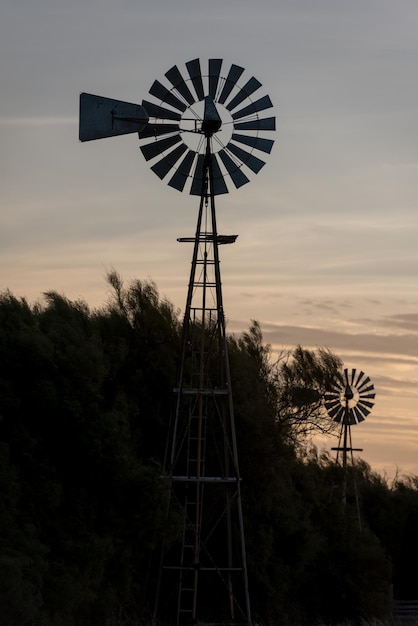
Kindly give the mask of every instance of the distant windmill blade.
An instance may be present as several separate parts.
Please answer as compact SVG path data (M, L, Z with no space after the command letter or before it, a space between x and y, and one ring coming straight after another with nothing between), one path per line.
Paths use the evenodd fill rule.
M345 413L344 419L344 423L351 425L357 424L356 423L356 421L353 408L349 408Z
M347 386L350 385L349 378L348 370L346 367L344 370L344 376L346 383Z
M343 371L342 382L338 381L334 382L331 387L324 395L324 406L329 416L336 422L341 422L342 417L342 423L350 426L363 421L369 414L374 405L372 401L375 398L374 387L369 377L361 371L357 374L357 370L354 367L350 372L346 367Z
M355 416L357 423L364 421L365 418L363 414L360 410L360 408L358 405L357 407L353 407L352 412L353 410L353 415Z
M360 391L371 382L369 377L367 377L361 382L362 383L357 385L357 389ZM372 386L373 388L373 385Z

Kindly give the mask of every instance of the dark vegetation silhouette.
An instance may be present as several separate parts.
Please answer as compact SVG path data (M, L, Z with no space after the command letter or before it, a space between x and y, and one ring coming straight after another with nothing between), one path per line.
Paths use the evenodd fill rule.
M118 626L149 623L158 565L156 557L161 540L177 541L178 520L165 517L165 488L161 475L176 376L181 328L179 313L162 297L153 282L134 281L126 288L115 271L107 275L112 294L103 309L91 311L83 301L73 302L55 292L46 293L42 302L34 305L5 291L0 298L0 626ZM246 333L228 338L243 492L248 565L252 605L255 621L274 626L338 622L342 620L385 619L390 615L392 595L405 600L417 595L416 582L410 577L411 565L418 559L418 476L401 477L390 483L360 459L350 471L356 476L362 519L360 532L353 493L349 492L345 509L341 502L342 471L328 455L308 446L311 433L331 428L321 408L321 396L328 383L341 369L341 361L327 349L309 351L299 346L273 363L270 347L264 344L260 325L254 321Z

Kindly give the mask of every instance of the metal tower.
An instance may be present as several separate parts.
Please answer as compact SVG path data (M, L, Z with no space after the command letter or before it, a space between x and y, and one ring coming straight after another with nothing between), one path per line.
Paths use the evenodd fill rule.
M238 189L249 181L245 169L257 174L265 163L255 153L270 153L274 141L261 136L266 132L275 130L275 117L263 118L259 113L273 106L268 96L252 100L262 84L253 77L239 85L244 68L232 64L225 77L221 75L222 59L209 59L207 74L202 73L199 58L186 63L186 76L175 66L166 72L167 85L155 80L149 92L156 102L144 100L140 106L84 94L80 98L80 137L82 141L137 131L141 142L141 151L159 178L168 178L168 184L181 192L189 185L190 194L200 197L195 236L178 239L193 244L192 261L183 323L178 384L175 390L175 410L169 434L169 452L165 469L165 477L169 486L169 520L177 530L178 539L165 546L162 554L153 623L181 626L200 623L211 624L242 624L248 626L252 623L248 582L239 466L220 270L219 246L233 243L237 236L218 234L214 197L228 192L227 179Z
M373 384L370 378L361 371L356 376L356 368L349 373L348 369L344 369L343 382L337 381L332 389L326 393L324 403L329 416L336 422L340 424L338 446L331 449L337 452L336 459L337 464L342 461L343 474L342 503L345 510L347 498L347 475L348 461L354 466L353 451L363 451L359 448L354 448L352 443L351 426L362 422L369 415L374 404L375 393ZM361 518L357 487L354 475L354 489L359 527L361 531Z

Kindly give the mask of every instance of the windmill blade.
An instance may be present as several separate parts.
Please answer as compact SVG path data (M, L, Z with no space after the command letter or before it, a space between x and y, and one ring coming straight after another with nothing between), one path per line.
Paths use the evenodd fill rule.
M153 158L167 150L173 146L177 143L181 141L180 135L176 135L171 137L152 142L140 147L144 157L147 161Z
M244 130L248 131L255 130L260 130L275 131L276 129L275 117L269 117L271 118L257 119L241 122L234 122L234 129L239 130Z
M355 416L353 410L353 408L349 408L345 413L343 424L353 425L357 423L356 422Z
M190 173L196 153L190 149L168 183L168 185L178 190L179 191L183 191L186 182L190 175Z
M165 124L156 124L152 125L148 124L142 131L138 133L140 139L159 136L161 135L170 134L175 132L179 133L180 129L179 124Z
M223 148L218 154L222 161L236 188L238 188L249 182L249 180L246 175L242 172L241 168L234 162Z
M217 155L212 154L211 157L212 181L212 189L214 194L217 195L228 193L228 189L226 184L218 162L216 156Z
M181 95L188 103L189 105L194 104L195 100L178 68L175 64L174 66L165 73L166 78L168 79L173 86Z
M113 99L86 93L81 93L79 101L79 140L83 142L98 139L127 134L141 131L146 127L148 120L148 114L143 106Z
M214 100L216 97L216 93L218 85L219 79L222 63L222 59L209 59L209 94Z
M210 156L211 160L211 164L213 180L213 191L214 195L218 195L228 193L228 189L226 185L218 163L214 154ZM202 184L204 171L203 171L205 160L205 155L199 155L190 191L190 195L201 195L202 191Z
M190 191L190 195L201 195L202 191L203 175L203 171L205 158L205 154L199 154L197 160Z
M355 408L362 413L362 414L364 418L368 416L369 415L371 411L368 409L362 406L360 402Z
M363 371L360 371L358 375L357 379L354 384L354 385L356 388L359 384L361 380L364 376L365 375Z
M150 118L153 117L157 119L164 119L180 121L181 119L181 114L168 109L145 100L143 100L142 105L147 112Z
M234 133L230 139L257 149L266 153L270 153L274 142L273 140L265 139L257 137L238 134Z
M174 166L184 153L187 149L186 144L180 143L173 151L166 155L160 160L151 167L151 169L162 180Z
M376 394L375 393L367 394L363 394L363 393L359 396L361 400L366 399L374 399Z
M155 80L149 91L149 93L158 99L174 108L183 112L186 110L187 106L181 101L163 85L157 80Z
M348 370L346 367L344 370L345 385L348 386L350 385L348 375Z
M334 382L331 388L328 392L329 393L335 394L339 396L343 390L345 388L339 382Z
M232 64L222 90L218 99L219 104L224 104L227 98L228 98L234 87L237 83L244 70L242 67Z
M360 406L366 406L371 409L374 405L374 402L369 402L365 400L361 399L358 404Z
M358 390L360 395L362 395L369 392L374 392L374 385L372 384L367 387L367 388L360 390Z
M339 399L338 400L330 401L325 402L324 404L327 411L328 411L341 406Z
M249 116L272 107L273 105L269 96L265 96L247 106L231 115L234 120Z
M360 423L361 422L365 419L358 407L353 407L352 409L354 417L355 417L356 423Z
M336 423L341 423L343 420L345 411L343 407L339 406L337 410L336 408L334 412L333 410L333 415L330 414L330 415Z
M255 173L258 173L265 164L265 162L259 159L250 153L233 144L231 142L225 147L232 153L250 169Z
M259 89L262 85L255 77L252 77L236 95L226 106L227 110L231 112L234 109L240 104L248 97L252 95L255 91Z
M340 391L341 390L338 389L334 390L330 390L326 392L324 396L324 400L325 402L329 401L334 402L340 401Z
M351 379L350 386L352 387L354 384L354 380L356 372L356 370L354 367L351 372Z
M191 79L199 101L204 99L204 93L202 77L199 58L188 62L187 61L186 65L189 75Z
M336 419L337 418L339 414L344 412L344 408L339 404L338 405L331 408L327 411L330 417L334 419Z
M363 389L363 387L371 383L371 379L368 377L366 377L363 382L359 385L358 386L357 388L359 392ZM373 384L372 385L373 387Z

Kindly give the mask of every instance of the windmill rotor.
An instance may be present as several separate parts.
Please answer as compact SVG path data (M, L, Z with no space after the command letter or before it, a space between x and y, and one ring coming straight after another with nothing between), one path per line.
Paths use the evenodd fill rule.
M147 126L138 133L144 158L151 163L151 170L161 179L167 179L168 185L180 191L189 188L190 195L201 195L203 165L207 156L207 144L206 139L210 138L210 162L213 196L230 192L226 180L231 181L236 189L249 182L249 175L258 173L265 164L264 155L270 154L274 141L263 135L275 130L275 116L265 116L265 112L273 106L269 96L257 96L262 84L255 77L239 82L245 71L242 67L232 64L224 75L222 71L223 59L208 59L207 71L203 72L199 58L186 63L183 72L175 65L165 73L166 85L156 79L148 92L154 100L143 100L142 105L149 118Z
M324 400L324 405L330 417L336 422L345 425L354 425L360 423L369 415L374 404L375 393L374 386L369 377L365 375L361 370L358 374L356 369L352 369L350 373L348 369L344 369L343 381L335 383L325 395Z

